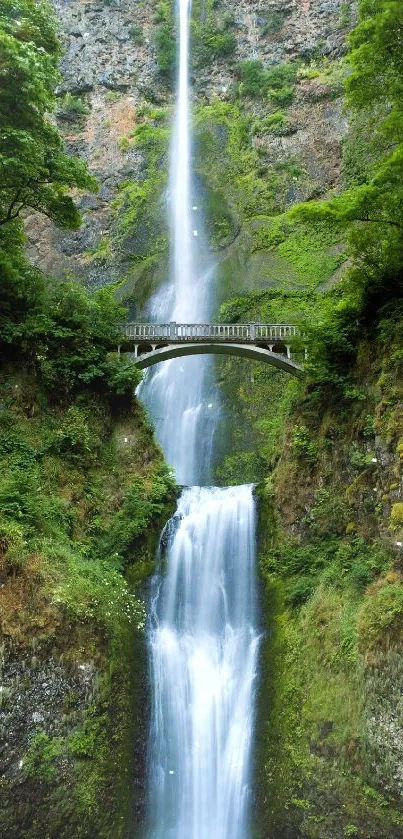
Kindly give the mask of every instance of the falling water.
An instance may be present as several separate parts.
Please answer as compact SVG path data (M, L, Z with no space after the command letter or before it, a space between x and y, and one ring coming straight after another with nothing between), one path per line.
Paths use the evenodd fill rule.
M252 703L258 641L255 625L254 534L254 504L251 486L222 488L189 488L182 493L177 512L178 526L170 546L167 575L157 584L152 614L151 652L154 699L151 751L150 811L151 815L150 835L156 839L248 839L249 762L253 716Z
M250 764L258 639L255 608L255 510L251 486L220 488L193 486L183 491L176 514L170 523L165 572L155 578L149 627L149 646L153 697L150 730L148 839L249 839ZM189 20L191 0L178 0L180 29L178 97L171 153L170 203L172 258L170 281L154 296L149 314L154 321L203 322L211 316L213 268L201 255L199 229L191 173L191 146L188 72L189 40ZM214 385L214 371L207 357L196 357L161 363L140 388L142 397L154 419L160 443L181 484L209 483L214 426L219 410Z
M211 315L213 268L206 255L207 248L202 249L203 237L202 223L191 175L191 150L189 88L188 80L189 44L189 19L191 0L178 0L180 14L178 95L171 151L170 178L170 215L172 252L170 280L157 293L151 301L150 314L152 322L165 322L174 321L185 323L208 321ZM140 389L140 394L156 423L157 434L168 462L173 466L179 483L189 485L210 480L209 470L215 423L219 410L216 397L212 391L212 366L209 358L194 357L167 362L149 372L144 384Z

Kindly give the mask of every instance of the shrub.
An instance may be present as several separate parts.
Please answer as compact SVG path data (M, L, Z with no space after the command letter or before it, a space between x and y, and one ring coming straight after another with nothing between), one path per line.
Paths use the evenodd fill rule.
M89 114L89 106L79 97L74 96L68 91L63 98L59 100L56 112L57 118L72 121L82 116Z
M118 144L119 148L122 152L126 152L130 150L130 143L129 139L125 136L122 136L119 140Z
M253 133L258 135L267 133L276 134L286 134L289 126L289 121L287 116L283 111L279 110L274 113L270 114L262 120L256 123L253 127Z
M312 439L308 428L305 426L296 425L292 430L291 443L291 448L294 454L300 459L302 459L311 464L316 462L318 453L317 448L317 444Z
M297 67L293 64L281 64L265 69L261 61L257 60L247 60L240 63L238 69L240 77L240 82L238 90L240 96L248 96L252 98L262 98L269 96L277 105L284 106L288 105L292 102L294 90L294 86L297 76Z
M140 26L136 25L132 25L129 29L129 34L132 40L135 44L141 46L144 42L144 38L142 30Z
M194 67L203 67L208 66L210 62L216 58L225 58L233 54L236 48L236 39L234 34L225 29L221 30L216 28L211 24L203 25L198 22L192 21L192 56Z
M63 417L62 423L55 433L53 447L58 454L63 455L74 461L84 464L88 464L96 457L102 442L94 430L94 429L87 411L75 406L67 410Z
M240 63L239 68L240 77L239 92L240 96L248 96L252 98L260 98L266 93L266 74L262 62L259 60L246 60Z
M135 366L116 356L107 355L116 350L121 340L121 323L125 320L126 310L115 300L113 289L106 289L91 295L76 283L55 282L45 288L40 305L27 316L22 328L23 336L22 342L25 352L30 354L38 375L49 391L49 396L61 398L84 389L96 391L110 396L125 395L130 399L133 388L141 380L141 375Z

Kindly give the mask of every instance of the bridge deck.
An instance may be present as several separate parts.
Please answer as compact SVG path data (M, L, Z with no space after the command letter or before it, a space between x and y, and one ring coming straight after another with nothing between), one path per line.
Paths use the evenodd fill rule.
M258 323L238 324L220 324L216 323L182 324L171 322L162 324L126 323L123 328L127 339L130 344L149 343L179 344L183 342L230 343L244 344L275 343L286 343L300 334L296 325L286 324L262 324Z

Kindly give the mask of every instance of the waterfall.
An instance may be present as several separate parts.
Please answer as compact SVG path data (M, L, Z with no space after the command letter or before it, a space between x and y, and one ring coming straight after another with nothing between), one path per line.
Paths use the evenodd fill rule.
M148 631L152 695L149 747L148 839L249 839L251 749L254 714L254 687L257 665L258 638L255 601L255 513L252 486L220 488L194 485L209 483L215 424L220 413L214 380L214 369L206 356L164 362L147 376L139 391L155 422L157 434L169 463L174 467L179 483L193 485L184 490L168 529L170 535L154 584ZM179 0L179 55L178 96L171 152L170 203L172 253L170 279L151 301L150 318L155 321L202 322L210 317L214 267L202 258L200 221L191 176L191 151L189 75L189 23L191 0Z
M154 700L151 746L150 808L150 835L156 839L247 839L250 755L253 716L252 705L258 641L255 625L255 594L254 503L251 486L222 488L191 488L184 491L179 503L177 514L178 525L169 548L169 560L167 574L157 582L153 603L150 638Z
M170 280L157 293L151 301L150 314L151 320L157 322L177 321L187 323L208 321L211 314L212 286L214 267L202 252L203 232L199 209L192 198L194 191L191 174L191 149L189 87L189 20L191 0L179 0L179 64L178 95L171 149L169 201L170 230L172 247ZM149 372L139 392L156 424L157 435L168 462L174 467L178 484L189 485L210 480L210 466L215 424L219 411L219 404L213 388L213 371L210 359L194 357L169 361Z

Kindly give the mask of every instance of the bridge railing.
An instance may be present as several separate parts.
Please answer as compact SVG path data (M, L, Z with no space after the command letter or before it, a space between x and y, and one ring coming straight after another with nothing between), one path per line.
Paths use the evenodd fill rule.
M295 325L285 324L261 324L257 323L239 324L190 323L186 324L179 324L174 322L163 324L126 323L123 328L127 338L136 341L160 341L175 342L208 340L233 342L238 340L243 343L247 342L256 343L260 341L284 341L297 336L300 332Z

